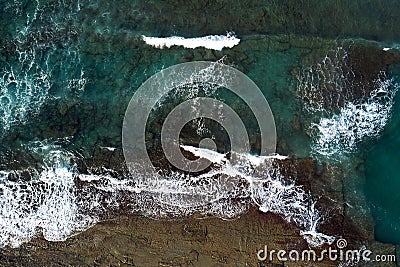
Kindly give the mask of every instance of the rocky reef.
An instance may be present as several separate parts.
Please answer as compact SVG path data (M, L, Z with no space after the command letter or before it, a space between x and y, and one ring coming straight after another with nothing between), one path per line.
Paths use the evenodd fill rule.
M188 218L155 220L121 210L116 211L114 215L108 214L108 219L97 224L84 232L71 237L63 242L50 242L39 237L17 248L2 248L1 253L1 266L133 266L285 266L286 263L280 262L276 259L263 261L257 260L257 252L266 245L269 249L280 249L301 251L310 249L308 243L303 239L297 226L286 221L279 215L262 212L253 207L236 219L227 220L196 214ZM374 241L372 225L367 225L363 222L353 220L345 213L346 205L342 182L345 177L337 178L341 171L337 167L329 165L319 166L313 159L286 159L279 163L282 172L286 178L296 182L314 195L319 196L317 203L318 208L328 210L326 219L319 225L318 230L326 234L346 239L348 243L347 249L359 249L364 246L377 254L388 255L395 255L395 246ZM345 262L324 260L314 266L337 266ZM362 266L395 266L395 263L378 264L361 262ZM290 266L304 266L305 262L290 262ZM103 156L102 166L113 160ZM320 252L329 245L311 249ZM333 248L338 249L334 243Z

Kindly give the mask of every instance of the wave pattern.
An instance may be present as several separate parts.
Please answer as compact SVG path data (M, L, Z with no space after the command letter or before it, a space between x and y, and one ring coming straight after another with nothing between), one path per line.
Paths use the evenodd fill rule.
M20 55L19 60L20 64L18 68L12 67L4 68L2 72L3 74L0 80L0 95L1 99L0 106L0 113L3 129L8 130L13 123L25 121L27 113L37 114L41 107L45 102L47 98L49 90L52 84L47 67L43 68L39 66L35 63L35 54L25 52Z
M85 174L79 173L74 162L77 157L55 145L44 142L31 144L30 152L44 156L41 171L30 171L29 182L22 178L22 170L1 171L1 192L0 205L2 210L0 222L0 230L1 234L0 245L16 247L41 233L45 239L52 241L62 241L75 233L86 229L101 220L122 212L132 213L137 212L156 219L186 216L196 213L208 216L216 216L227 219L236 217L255 205L263 212L272 212L281 216L289 222L297 225L305 239L313 246L319 246L325 243L332 243L335 238L318 232L318 225L326 219L315 207L315 203L312 198L302 187L287 182L279 172L279 161L286 160L281 156L258 157L245 154L232 154L228 160L227 154L221 154L210 150L188 146L182 148L198 157L204 158L213 162L213 168L210 172L197 176L174 173L168 176L154 177L154 187L149 190L148 178L145 187L141 186L140 177L114 178L111 170L102 170L102 174Z
M29 4L33 5L31 13L22 13L22 9L27 8L22 2L14 1L6 4L5 11L10 12L19 23L15 26L15 32L8 44L3 46L3 51L7 56L7 62L0 62L0 121L3 132L9 130L13 125L26 123L28 119L37 115L45 103L58 95L51 95L50 91L57 87L61 87L65 91L72 90L76 92L83 90L86 82L78 48L75 41L76 31L72 26L72 21L78 12L67 3L58 3L56 7L48 3L42 3L38 1ZM65 49L60 49L58 44L62 43ZM71 66L75 66L76 71L71 71Z
M369 137L378 137L383 130L389 119L394 101L394 97L398 89L398 85L392 83L391 79L380 81L380 87L371 92L371 96L360 103L347 102L340 112L328 118L321 118L319 122L312 125L317 131L313 131L314 143L313 149L319 153L325 155L331 155L343 152L352 152L356 150L357 144Z
M339 47L336 49L328 52L321 62L306 68L302 69L298 77L299 84L298 87L298 96L302 99L304 109L311 113L315 113L319 112L324 113L342 107L343 103L354 99L354 94L352 89L354 84L354 73L348 63L348 53L344 48Z
M74 166L70 165L71 154L61 150L57 146L49 145L35 148L44 156L42 169L39 172L32 169L26 170L30 175L28 183L23 177L21 170L3 171L0 173L1 181L0 186L1 192L0 205L1 209L0 220L0 227L1 235L0 242L1 246L9 245L13 247L16 247L34 237L40 232L46 240L55 241L63 241L76 231L85 229L93 223L94 219L80 214L77 200L76 187L74 181Z
M363 89L362 93L354 93L358 90L354 78L354 73L347 63L348 55L346 51L341 47L328 53L322 62L307 68L303 69L299 76L298 93L303 102L304 111L319 117L316 122L311 122L308 132L312 139L312 149L314 153L320 154L328 157L339 154L353 152L357 150L357 144L371 137L377 137L382 131L389 120L395 96L399 86L382 71L373 83L372 90Z

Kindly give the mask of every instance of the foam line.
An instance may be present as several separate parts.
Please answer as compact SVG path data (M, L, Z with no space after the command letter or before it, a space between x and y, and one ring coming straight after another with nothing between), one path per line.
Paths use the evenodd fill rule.
M239 44L240 39L235 36L231 33L227 33L227 35L211 35L200 37L190 38L186 38L178 36L162 37L148 37L142 34L142 39L149 45L153 46L153 47L162 49L165 48L169 48L173 46L181 46L192 49L202 47L209 49L216 50L221 50L224 48L231 48Z

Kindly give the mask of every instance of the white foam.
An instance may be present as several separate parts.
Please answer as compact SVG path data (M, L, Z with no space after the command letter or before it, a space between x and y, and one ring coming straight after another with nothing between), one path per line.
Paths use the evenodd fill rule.
M44 238L51 241L62 241L78 231L84 230L98 221L97 217L111 209L117 209L121 205L119 194L123 194L123 199L128 202L132 212L138 211L154 218L162 218L166 216L187 216L194 213L218 216L222 218L235 218L247 210L250 205L257 205L261 211L279 214L289 222L294 223L302 230L301 234L312 245L320 245L332 239L318 232L316 227L323 219L311 203L311 198L302 187L284 182L278 168L273 163L286 157L274 155L257 159L257 156L232 152L230 160L223 154L207 149L188 146L182 146L182 148L198 157L205 158L216 164L210 172L195 177L180 173L173 173L167 176L156 174L151 179L138 177L126 179L119 179L106 174L113 170L101 169L102 174L80 174L71 163L72 155L47 142L35 142L29 145L31 151L45 156L43 163L43 170L35 174L32 181L19 183L6 180L11 171L4 171L0 173L2 177L0 206L2 211L0 221L0 246L8 245L16 247L32 238L39 233L43 234ZM78 190L74 177L84 182Z
M215 177L223 176L234 177L234 182L232 187L226 184L229 179L224 181L218 185L222 191L226 190L232 198L237 198L244 195L250 197L255 205L259 206L260 211L265 212L272 212L280 215L289 222L294 223L302 229L300 233L311 246L320 246L324 244L331 244L336 238L317 232L318 225L325 219L315 207L315 203L311 201L311 197L304 190L301 186L297 186L293 184L288 184L283 181L278 168L272 163L277 160L284 160L288 157L279 155L261 156L231 152L231 160L226 159L226 155L206 149L187 146L180 146L184 149L194 154L195 156L205 158L221 166L214 166L213 170L197 177L198 180L205 179L215 179ZM235 189L240 180L248 181L248 187ZM256 167L263 166L263 171L258 173ZM215 196L215 202L221 197L221 192ZM197 188L196 193L203 190L206 188ZM240 208L235 211L239 212Z
M191 146L184 145L180 145L180 147L187 151L192 153L194 156L207 159L212 162L215 163L219 164L223 163L227 161L226 154L222 154L215 151L204 148L200 148ZM237 156L239 156L246 160L251 162L253 165L258 166L264 162L268 160L273 159L281 160L288 159L288 156L278 155L280 154L274 154L266 156L260 156L248 154L237 154Z
M266 161L273 159L279 160L283 160L288 159L288 156L284 156L282 155L276 154L265 156L258 156L249 154L245 154L244 157L253 164L253 165L258 166L265 162Z
M48 70L40 68L39 66L32 64L36 56L32 53L24 53L24 58L20 60L18 68L10 67L4 68L1 72L2 77L0 77L0 119L3 129L7 130L15 123L20 122L24 123L28 114L37 114L44 103L48 96L48 92L52 84ZM29 75L33 68L35 71L35 75Z
M308 134L312 137L312 149L313 153L330 157L332 156L355 151L359 143L369 137L376 137L381 133L389 119L398 85L388 78L384 72L380 73L374 82L376 87L373 91L363 97L357 97L353 94L355 83L354 79L355 75L348 63L348 53L341 46L335 50L329 51L323 60L319 63L301 70L299 77L298 93L303 102L304 111L319 117L318 121L311 122Z
M151 179L138 177L122 180L107 176L79 175L80 179L87 182L96 181L101 181L93 186L98 190L113 194L122 191L125 198L135 193L145 197L135 198L135 210L139 210L142 214L161 219L165 216L187 216L194 213L213 215L223 218L235 218L247 210L250 205L257 205L262 212L270 212L280 215L289 222L295 224L301 229L300 233L311 246L319 246L332 242L335 238L318 232L318 225L325 219L315 207L310 196L301 186L297 186L292 183L284 182L275 161L283 160L287 158L279 155L257 158L257 156L239 153L231 152L231 159L227 159L227 155L207 149L188 146L180 146L197 157L206 158L215 164L211 171L195 177L180 173L172 173L167 176L155 174ZM108 199L110 205L119 205L114 203L112 199Z
M221 164L225 162L227 160L226 158L226 154L222 154L215 151L203 148L199 148L191 146L181 145L180 147L185 150L192 153L194 156L207 159L212 162L217 164Z
M102 146L99 148L105 149L109 151L114 151L118 148L112 147L102 147Z
M310 113L323 113L330 112L332 109L339 108L339 103L353 99L352 90L347 90L353 86L354 73L348 65L347 63L348 55L347 51L340 46L336 49L328 52L321 62L305 68L301 70L297 78L299 82L298 87L298 96L302 99L303 108Z
M32 51L22 51L18 52L18 61L14 62L0 70L0 123L3 130L8 130L14 125L18 123L25 123L31 118L39 113L42 107L48 99L51 99L50 90L54 83L54 79L51 68L49 68L48 63L54 52L50 51L46 57L42 59L41 51L30 50ZM79 77L65 80L67 89L75 93L79 93L84 90L86 83L86 79L84 76L84 71L81 69ZM65 52L65 61L69 60L75 64L80 63L79 51L73 48ZM69 62L60 61L61 65ZM44 65L41 61L45 61ZM60 56L58 53L56 56Z
M100 176L89 174L81 174L77 177L82 181L87 182L97 181L101 180L102 176Z
M378 87L372 92L370 97L361 103L347 102L337 115L335 114L330 117L320 119L319 123L312 124L313 127L317 129L314 138L313 150L318 153L329 156L330 155L355 151L358 143L369 137L376 137L382 132L390 117L393 104L398 85L392 84L392 80L388 80L380 82Z
M323 245L323 244L327 244L331 245L335 239L335 237L331 236L318 232L318 227L321 219L323 219L319 212L315 207L315 203L312 203L309 209L311 216L309 216L309 221L308 225L309 225L308 230L302 231L300 233L312 247L319 247Z
M232 48L240 43L240 39L236 37L233 33L229 33L226 35L211 35L202 37L190 38L186 38L177 36L165 37L148 37L142 34L142 38L147 44L157 48L169 48L173 46L181 46L193 49L199 47L203 47L208 49L217 50L221 50L224 48Z
M7 245L13 247L17 247L23 243L28 241L40 232L46 240L53 241L63 241L73 234L77 231L81 231L86 229L95 223L96 219L80 213L76 200L73 168L66 163L69 162L70 155L60 150L50 149L44 160L45 164L43 170L33 176L31 181L27 182L17 182L7 181L7 177L2 177L4 181L0 184L1 192L0 205L1 209L0 220L0 247Z
M382 51L387 51L391 49L392 48L386 47L382 49L384 50Z
M57 77L57 84L65 90L65 94L69 90L78 93L77 91L83 91L87 82L82 68L80 70L80 75L75 75L79 72L72 71L68 67L78 68L82 66L78 46L67 43L63 44L66 49L56 49L50 38L49 42L42 42L37 40L37 30L32 31L32 27L41 16L47 16L43 11L43 4L38 1L33 1L34 8L27 10L21 1L9 1L5 7L6 11L15 16L14 20L16 22L16 34L10 43L15 44L15 56L10 57L6 64L1 64L0 73L0 130L8 130L14 125L19 123L23 124L29 121L29 119L38 114L40 110L47 100L56 97L51 95L50 91L55 81L52 73L60 71L63 72L60 76L65 76L66 80ZM51 25L43 25L44 28L50 28L57 32L70 31L71 20L76 17L77 11L72 7L60 1L58 8L54 8L55 13L51 15L51 20L44 20ZM57 62L56 66L49 66L53 62ZM32 33L32 38L26 38Z

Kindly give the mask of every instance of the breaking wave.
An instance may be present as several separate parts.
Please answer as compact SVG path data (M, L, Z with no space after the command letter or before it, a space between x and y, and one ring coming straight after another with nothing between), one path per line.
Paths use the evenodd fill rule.
M110 170L103 169L102 174L88 173L79 173L75 163L77 156L51 143L41 142L30 144L29 152L43 156L42 169L1 171L1 191L0 205L1 209L0 230L1 234L0 245L16 247L40 234L46 239L52 241L62 241L74 234L85 229L106 218L115 210L119 214L122 209L129 213L137 212L156 219L186 216L195 213L216 216L227 219L237 217L256 204L262 212L270 212L280 215L287 221L296 225L301 229L301 233L311 246L316 246L333 242L335 238L318 232L318 225L326 219L315 207L315 201L302 187L286 181L279 171L279 162L287 159L282 156L254 156L246 154L222 154L206 149L187 146L181 146L184 150L198 157L205 158L213 163L212 171L196 176L191 176L180 173L174 173L168 176L154 177L154 186L149 189L148 178L144 186L139 177L115 177Z
M28 145L28 152L42 158L41 167L31 170L11 170L2 172L0 207L2 211L0 223L0 246L8 246L16 247L39 235L50 241L61 241L76 233L89 227L102 220L126 213L137 213L156 219L181 217L196 214L207 216L215 216L226 219L236 218L245 212L252 206L258 207L260 211L278 214L288 222L294 224L301 229L300 233L311 246L320 246L326 243L331 244L335 238L318 232L318 226L327 219L325 214L316 208L314 198L300 186L291 181L281 173L281 165L287 158L279 155L265 156L255 156L245 153L232 152L224 154L212 150L190 146L180 146L181 149L195 157L205 159L211 163L210 171L196 175L173 171L167 174L151 173L151 179L140 171L122 173L102 166L98 168L89 168L85 171L79 170L77 162L86 161L82 156L68 151L50 142L39 142ZM201 88L193 87L188 96L184 93L186 87L178 87L177 95L187 98L197 96L201 90L205 89L207 95L215 93L215 86ZM108 147L100 147L108 153L120 153L119 149ZM210 74L206 71L192 78L196 81ZM24 179L25 174L29 172L28 179Z
M288 181L280 172L279 162L287 159L279 155L269 156L253 156L249 154L237 153L222 154L208 149L183 146L181 148L194 156L208 160L212 163L211 171L194 176L173 172L168 175L155 175L149 187L149 177L132 177L127 173L122 178L116 171L103 168L99 171L91 168L85 173L79 172L76 161L84 161L80 156L52 143L39 142L28 145L28 152L42 159L36 168L4 170L0 172L0 247L9 246L16 247L40 235L51 241L61 241L80 231L84 230L102 220L123 212L132 213L139 213L156 219L185 216L196 213L206 216L211 215L226 219L238 217L252 206L256 206L263 212L271 212L282 216L285 220L298 226L309 245L316 246L333 242L334 238L318 232L318 225L324 221L325 217L315 206L315 202L311 195L300 186ZM76 32L65 32L71 21L58 18L73 19L79 9L79 4L67 13L63 8L51 7L52 12L61 12L51 17L50 21L45 22L41 10L47 6L37 1L34 10L18 28L13 40L16 45L8 48L13 59L9 64L1 65L0 86L0 112L3 133L10 129L16 124L25 124L31 116L35 116L49 100L64 96L63 93L84 91L86 81L80 58L78 46L74 40ZM194 43L200 41L201 46L211 49L220 50L225 47L233 47L241 41L230 33L226 36L209 36L191 39L178 38L158 38L144 37L145 41L156 47L178 45L194 48ZM21 16L21 3L16 1L7 8L15 11L15 16ZM111 153L118 152L116 148L102 147ZM64 74L62 81L56 76L55 71ZM56 48L58 42L62 43L65 49ZM58 88L61 92L54 93L53 88ZM40 25L47 25L46 29L38 28ZM41 36L42 32L46 32L47 36ZM60 58L65 59L54 64Z
M380 83L380 87L371 92L371 97L360 103L347 102L343 108L341 108L339 114L335 114L329 118L321 118L319 122L311 125L317 130L314 134L314 140L313 150L324 155L330 155L342 152L352 152L356 150L357 144L369 137L378 137L389 120L394 100L395 93L397 92L398 86L392 84L392 80L388 79Z
M200 37L192 38L186 38L178 36L164 37L148 37L143 35L142 38L145 42L147 44L157 48L169 48L173 46L181 46L193 49L199 47L203 47L209 49L217 50L221 50L224 48L231 48L239 44L240 40L239 38L235 37L234 33L229 32L225 35L212 35Z
M382 71L374 82L373 80L374 88L370 91L364 88L361 93L356 94L356 85L354 81L354 73L347 63L348 55L346 51L341 47L333 51L330 51L320 63L307 68L303 69L299 76L299 85L298 93L303 102L304 110L320 118L311 122L308 132L312 139L312 149L314 153L330 157L330 156L353 152L357 150L357 145L368 138L379 136L390 118L392 107L394 103L394 99L399 86Z
M78 95L84 90L86 83L77 37L77 32L72 23L79 9L79 4L72 5L66 1L55 2L43 1L8 1L4 7L4 15L12 17L10 28L8 39L2 45L2 55L8 59L0 62L0 137L2 138L12 131L19 131L18 127L28 123L38 115L46 104L61 97ZM40 234L47 240L55 241L64 240L74 233L90 226L95 220L80 213L79 196L75 183L76 167L71 161L73 155L57 146L38 142L29 144L22 149L41 159L38 168L36 164L24 169L4 169L0 171L0 229L1 233L0 240L1 245L17 246ZM2 155L9 165L7 146L14 147L16 144L3 141Z
M34 150L44 156L41 170L30 169L24 170L1 171L0 176L1 180L0 185L1 192L0 205L1 209L0 220L0 243L2 247L8 245L16 247L29 240L41 233L46 240L53 241L61 241L66 239L77 231L85 229L94 223L94 217L93 219L80 213L77 201L76 186L74 180L75 167L69 163L73 154L68 153L53 145L47 146L35 147Z

